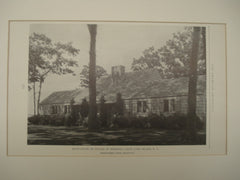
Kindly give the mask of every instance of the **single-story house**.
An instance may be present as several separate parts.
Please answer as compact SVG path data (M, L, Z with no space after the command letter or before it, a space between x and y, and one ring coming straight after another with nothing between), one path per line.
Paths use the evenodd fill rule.
M112 68L112 74L101 78L97 82L97 102L99 103L101 97L104 96L107 105L108 104L116 102L116 94L121 93L124 104L124 114L136 116L146 116L150 113L169 115L175 113L187 113L188 99L188 85L189 77L184 77L167 79L161 78L158 69L151 69L134 72L125 72L124 66L116 66ZM75 106L80 105L83 98L88 98L88 88L80 89L69 91L62 91L53 93L41 102L40 107L41 114L52 114L69 113L71 101L73 101ZM206 75L199 75L197 79L197 115L202 119L204 119L206 115Z

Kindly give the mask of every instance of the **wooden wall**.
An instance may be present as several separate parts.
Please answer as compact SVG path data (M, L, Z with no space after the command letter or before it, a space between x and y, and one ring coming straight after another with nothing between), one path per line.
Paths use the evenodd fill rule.
M188 104L188 100L187 102L188 97L186 96L176 96L178 97L174 97L154 98L148 98L136 99L132 99L124 100L125 106L125 114L131 115L142 116L146 116L150 113L159 114L157 115L163 114L167 116L172 114L175 113L180 113L187 114ZM204 95L198 95L197 98L197 108L196 112L198 116L202 119L205 119L206 113L206 96ZM170 112L164 112L164 100L166 100L167 99L169 100L174 99L175 103L175 107L174 111ZM141 112L137 112L137 102L139 101L146 101L148 109L147 110L145 113Z

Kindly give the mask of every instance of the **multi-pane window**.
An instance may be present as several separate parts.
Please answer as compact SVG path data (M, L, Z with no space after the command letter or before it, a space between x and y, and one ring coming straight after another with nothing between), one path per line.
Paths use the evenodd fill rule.
M142 105L141 101L138 101L137 104L137 112L141 112L142 106Z
M71 111L70 105L66 106L68 107L68 113L72 112Z
M65 113L70 113L70 105L65 105L64 108L64 113L67 114Z
M145 101L138 101L137 104L137 112L141 112L145 113L147 110L147 102Z
M164 101L164 112L169 112L169 101L170 100L166 99Z
M67 111L67 105L65 105L64 108L64 112L66 115Z
M162 102L164 102L164 112L175 112L175 99L166 99Z
M56 106L52 106L52 114L56 114L57 112Z
M147 110L147 102L146 101L142 101L143 110L144 114Z
M56 114L61 112L61 107L58 105L53 105L52 108L52 114Z
M170 102L170 112L175 112L175 99L171 99Z

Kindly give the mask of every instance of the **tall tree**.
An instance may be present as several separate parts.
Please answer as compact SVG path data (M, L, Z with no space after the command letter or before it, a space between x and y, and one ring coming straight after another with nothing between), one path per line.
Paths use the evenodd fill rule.
M192 48L191 52L191 56L189 66L190 67L189 72L189 78L188 97L188 124L191 136L194 138L196 134L196 118L197 120L196 113L196 103L197 85L197 61L199 54L199 46L200 32L201 28L199 27L194 27L193 36Z
M84 65L82 70L80 74L80 85L83 87L89 87L89 67L88 65ZM103 76L107 75L107 73L105 69L101 66L96 65L96 80L100 79Z
M29 76L28 81L28 90L31 91L29 90L33 89L33 96L34 112L34 117L36 114L36 82L38 82L39 81L38 76L39 78L38 72L36 70L36 64L33 62L36 60L32 59L31 61L29 60L29 64L28 66L29 70L28 71L29 75L27 76ZM31 52L30 48L29 47L29 58L30 59L34 57L30 57L31 55L30 51ZM32 46L28 46L30 47Z
M28 80L30 89L33 88L34 96L34 110L37 106L37 114L39 114L39 107L41 96L42 85L44 81L49 74L49 73L61 75L66 74L70 74L75 75L72 67L77 66L77 62L71 58L75 56L79 53L79 49L74 48L70 42L65 44L61 43L53 43L52 40L43 34L33 33L29 38L29 69L28 73L29 77ZM37 105L36 102L35 91L35 87L38 82L38 86L39 84L38 90Z
M162 68L161 60L160 59L160 55L158 51L157 51L153 46L143 51L143 55L140 57L136 59L137 58L133 58L133 60L131 68L134 71L140 71L145 69L156 68Z
M90 59L89 66L89 113L88 126L89 130L95 130L99 128L99 123L97 120L96 115L97 111L96 100L96 41L97 29L97 25L95 24L89 24L88 27L90 35L90 48L89 55Z
M189 68L189 63L191 55L192 44L193 40L193 27L185 27L184 31L178 32L173 34L172 38L167 41L165 45L158 49L154 49L154 47L151 47L143 51L143 55L138 58L134 58L132 63L132 67L131 67L133 71L137 71L145 69L155 68L159 70L161 77L175 77L188 76ZM198 74L206 74L206 55L205 45L206 47L205 38L205 33L201 33L199 41L200 42L199 49L199 54L197 62L198 65L197 70Z

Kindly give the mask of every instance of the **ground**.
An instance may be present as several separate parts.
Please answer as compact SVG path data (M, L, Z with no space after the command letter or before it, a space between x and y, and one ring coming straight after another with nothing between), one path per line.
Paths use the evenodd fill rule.
M176 145L199 144L206 144L206 136L203 130L197 133L197 142L191 142L184 139L183 136L184 132L181 130L170 130L148 129L111 129L103 130L96 132L89 132L86 128L78 126L69 127L61 126L32 125L28 125L28 144L31 145Z

